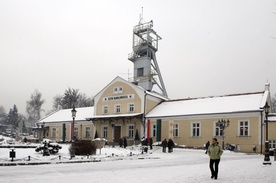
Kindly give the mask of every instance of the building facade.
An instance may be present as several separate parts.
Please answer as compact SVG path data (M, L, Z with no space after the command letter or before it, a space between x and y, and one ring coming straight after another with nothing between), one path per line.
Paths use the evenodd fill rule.
M270 104L270 96L268 88L263 92L240 94L214 97L174 100L169 100L162 103L149 112L146 117L151 124L151 128L155 129L158 125L161 128L156 130L161 132L161 139L172 139L176 144L194 147L202 147L207 141L211 141L212 138L216 137L222 146L226 147L229 145L234 146L238 151L247 152L264 152L265 122L265 118L264 107L266 103ZM270 142L275 142L275 125L270 122L269 133ZM229 123L225 123L225 126L218 126L218 121L220 120L229 121ZM157 133L152 130L150 136L154 137Z

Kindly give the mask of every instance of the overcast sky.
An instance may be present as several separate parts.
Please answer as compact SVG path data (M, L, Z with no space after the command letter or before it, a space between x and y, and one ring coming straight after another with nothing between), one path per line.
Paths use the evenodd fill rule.
M271 92L274 96L276 89L276 0L175 0L171 1L159 0L101 0L95 1L87 0L12 0L14 1L0 0L0 105L4 106L7 112L15 103L18 107L20 113L25 114L26 102L36 89L41 92L45 102L42 108L48 111L52 109L53 96L63 93L69 87L76 89L88 96L94 96L118 75L127 80L128 69L133 74L133 64L128 59L128 53L132 52L132 29L138 22L143 6L143 16L146 21L153 20L155 31L162 37L157 54L157 59L168 94L171 99L193 97L198 97L250 92L263 91L267 80L271 85Z

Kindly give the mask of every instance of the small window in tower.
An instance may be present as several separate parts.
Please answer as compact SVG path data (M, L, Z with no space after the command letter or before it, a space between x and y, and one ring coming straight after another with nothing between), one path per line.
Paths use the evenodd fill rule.
M138 68L137 71L137 76L140 77L144 75L144 71L143 73L144 69L145 68Z

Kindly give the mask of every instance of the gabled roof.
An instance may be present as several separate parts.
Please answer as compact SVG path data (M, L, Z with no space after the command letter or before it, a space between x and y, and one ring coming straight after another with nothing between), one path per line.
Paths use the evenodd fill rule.
M47 116L39 120L37 123L40 124L44 122L46 123L63 122L70 122L72 121L72 117L71 110L73 109L62 109L60 110L59 110L50 114ZM86 121L86 118L93 116L94 116L94 107L83 107L81 108L76 108L77 111L75 121Z
M145 92L149 95L153 97L158 98L162 100L168 100L168 98L164 96L163 95L158 93L154 91L150 91L152 92L146 90L143 88L128 81L118 76L115 78L108 84L98 93L95 96L95 98L99 96L97 95L99 95L108 87L115 82L119 81L129 84L131 87L136 88L141 91L144 92Z
M265 103L263 102L267 100L268 95L268 91L263 92L250 93L227 95L222 96L199 98L191 98L175 100L171 100L162 102L161 104L157 106L146 115L147 118L170 117L171 116L186 116L193 115L212 114L230 113L239 112L246 112L261 111Z

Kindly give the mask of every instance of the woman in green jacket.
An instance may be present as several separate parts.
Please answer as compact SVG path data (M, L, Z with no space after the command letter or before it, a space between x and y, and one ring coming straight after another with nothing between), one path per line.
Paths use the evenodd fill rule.
M213 138L212 143L208 148L208 154L210 158L209 166L211 171L211 178L217 179L218 175L218 168L220 160L221 154L222 156L223 151L218 144L217 139L215 138Z

